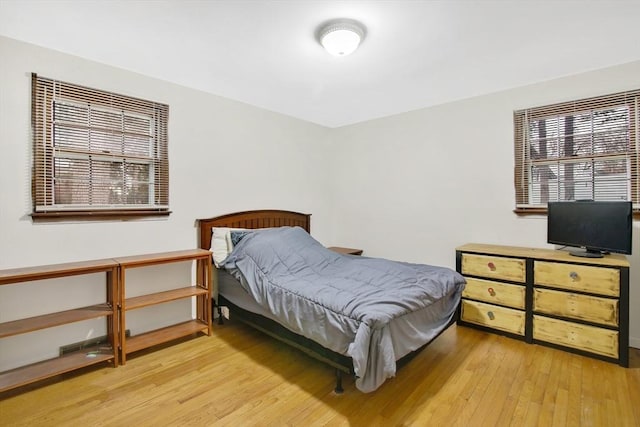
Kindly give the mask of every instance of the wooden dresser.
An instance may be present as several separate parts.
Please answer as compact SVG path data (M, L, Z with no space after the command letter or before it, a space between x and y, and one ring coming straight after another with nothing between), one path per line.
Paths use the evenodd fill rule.
M537 343L617 363L628 367L629 303L629 264L625 257L620 255L608 255L600 259L575 257L564 251L479 244L467 244L456 248L456 270L464 275L467 281L459 312L458 323L523 340L529 343Z

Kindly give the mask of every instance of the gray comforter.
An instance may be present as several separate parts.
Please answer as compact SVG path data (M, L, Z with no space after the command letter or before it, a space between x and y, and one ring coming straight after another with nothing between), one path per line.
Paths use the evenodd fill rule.
M365 392L374 391L388 378L395 376L396 361L407 352L418 348L427 343L445 327L454 315L464 284L463 276L450 269L419 264L403 263L382 259L340 255L325 248L299 227L282 227L252 231L245 235L236 245L222 265L235 276L258 304L273 314L283 326L353 360L357 388ZM394 320L403 325L401 329L392 327Z

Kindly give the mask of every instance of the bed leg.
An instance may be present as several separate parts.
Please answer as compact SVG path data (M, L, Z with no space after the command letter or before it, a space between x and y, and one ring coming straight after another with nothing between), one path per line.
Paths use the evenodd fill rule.
M345 391L344 390L342 386L342 372L338 369L336 369L336 385L335 390L334 390L336 394L341 394Z

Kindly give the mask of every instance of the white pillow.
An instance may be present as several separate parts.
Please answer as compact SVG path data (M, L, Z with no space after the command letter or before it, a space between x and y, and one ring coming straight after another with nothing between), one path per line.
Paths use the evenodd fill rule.
M238 230L247 230L243 228L216 227L212 227L211 251L213 252L213 260L216 267L220 267L229 254L233 249L233 245L231 241L230 232Z

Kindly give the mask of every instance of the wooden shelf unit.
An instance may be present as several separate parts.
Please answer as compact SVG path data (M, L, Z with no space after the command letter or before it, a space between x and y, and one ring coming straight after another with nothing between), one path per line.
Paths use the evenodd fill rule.
M112 361L115 368L119 363L119 355L117 350L119 346L117 305L119 293L119 284L118 263L111 259L69 263L23 268L0 270L0 285L7 285L56 278L97 273L106 273L106 303L0 323L0 338L3 338L94 318L105 317L107 324L108 345L82 350L63 356L28 365L0 373L0 392L38 381L46 378L105 361Z
M200 332L211 335L212 319L211 297L212 279L212 259L210 251L202 249L194 249L117 258L114 260L119 264L120 338L120 364L126 364L126 354ZM195 286L182 287L166 291L129 298L125 298L126 290L126 273L128 269L152 266L169 263L196 261L196 282ZM125 337L126 325L126 311L191 297L195 297L197 310L196 319L166 327L130 337Z

